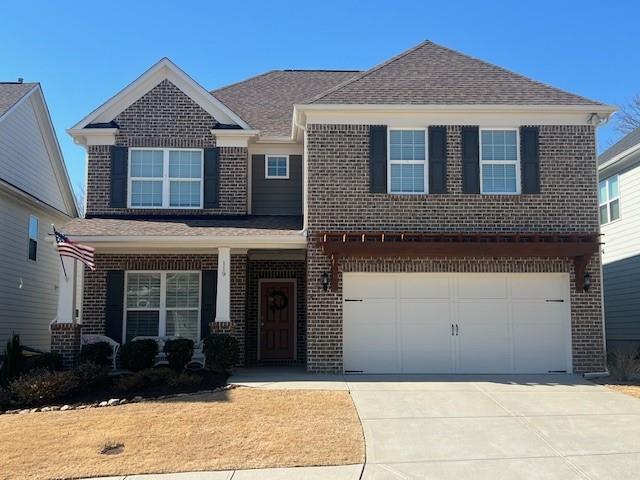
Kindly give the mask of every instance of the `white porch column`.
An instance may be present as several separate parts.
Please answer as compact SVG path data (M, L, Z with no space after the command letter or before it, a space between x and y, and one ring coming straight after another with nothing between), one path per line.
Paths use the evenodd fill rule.
M66 272L66 277L61 264L59 269L58 290L58 299L56 323L73 323L75 316L76 279L76 261L68 257L60 257L64 265Z
M230 322L231 292L230 278L231 260L231 249L227 247L220 247L218 251L217 289L216 308L216 322Z

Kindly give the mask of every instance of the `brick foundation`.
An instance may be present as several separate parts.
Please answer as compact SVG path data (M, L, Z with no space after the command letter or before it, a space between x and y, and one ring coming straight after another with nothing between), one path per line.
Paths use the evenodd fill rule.
M80 344L82 329L81 325L73 323L55 323L51 325L51 352L58 353L62 359L63 368L68 369L74 367L77 363L80 351Z

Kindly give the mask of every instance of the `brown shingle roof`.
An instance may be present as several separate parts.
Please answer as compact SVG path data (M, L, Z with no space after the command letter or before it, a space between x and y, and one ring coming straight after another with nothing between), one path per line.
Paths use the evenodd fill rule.
M311 103L336 104L442 104L462 105L466 104L517 105L598 105L602 104L533 80L502 68L441 46L429 41L425 42L317 96Z
M203 236L216 237L239 236L279 236L296 235L302 228L302 218L297 216L248 216L237 218L187 219L149 219L77 218L72 220L62 227L62 231L66 234L72 236Z
M260 129L262 135L273 136L289 136L291 132L291 122L294 103L303 103L354 76L360 72L354 71L294 70L283 71L271 71L235 84L218 89L211 92L217 99L221 101L255 129Z
M37 83L28 83L6 82L0 82L0 116L4 115L10 108L14 105L27 93L37 85Z

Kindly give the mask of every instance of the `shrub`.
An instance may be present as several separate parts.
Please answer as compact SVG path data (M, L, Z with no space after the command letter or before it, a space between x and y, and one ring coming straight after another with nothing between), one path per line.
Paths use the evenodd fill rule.
M80 354L80 361L94 363L92 364L103 366L111 366L112 362L110 358L113 353L112 346L106 342L97 342L91 344L83 345Z
M170 380L178 375L172 370L168 368L150 368L148 369L144 369L131 374L122 375L115 383L115 387L119 390L125 391L144 388L155 385L168 384Z
M143 340L132 341L124 344L120 350L121 360L124 368L134 371L138 371L153 367L158 350L158 346L156 341L152 339L141 339Z
M184 372L169 379L167 379L167 384L172 387L178 387L182 386L187 387L197 386L203 383L203 379L200 375Z
M51 402L68 396L80 387L80 383L77 374L73 371L56 371L52 372L47 370L35 370L20 377L14 380L10 383L8 388L13 397L22 404L31 405L41 404Z
M177 339L169 340L165 343L164 350L168 357L169 366L176 371L182 371L192 358L193 352L194 342L189 339L181 338Z
M23 348L21 344L19 335L14 334L8 342L6 346L6 351L1 373L0 377L5 384L17 377L23 372L24 368Z
M8 409L10 407L11 397L10 393L7 390L0 388L0 411Z
M206 363L208 367L217 370L227 371L239 361L239 345L237 340L229 335L223 334L215 334L205 339L204 348L206 359Z
M89 362L83 362L71 371L77 376L81 390L98 385L105 384L108 377L108 373L109 369L107 367Z
M36 370L41 370L56 371L62 369L62 358L58 353L52 352L47 352L39 354L27 356L24 360L24 372L28 372Z
M640 358L636 352L626 351L613 351L608 353L608 367L611 374L614 379L623 381L627 381L636 376L640 375Z

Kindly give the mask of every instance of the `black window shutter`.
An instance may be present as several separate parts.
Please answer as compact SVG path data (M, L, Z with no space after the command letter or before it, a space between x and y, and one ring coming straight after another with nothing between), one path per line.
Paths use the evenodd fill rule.
M370 192L375 193L387 193L387 126L370 126Z
M203 208L219 208L219 172L220 168L219 161L219 149L217 148L208 148L204 149L204 193Z
M474 126L462 126L462 173L463 193L471 194L476 193L480 193L479 154L479 128Z
M210 336L210 328L209 324L215 320L217 291L217 270L202 270L202 277L201 302L201 340Z
M527 194L536 194L540 193L539 139L539 131L538 127L521 127L520 131L521 151L522 193Z
M128 148L121 146L111 146L111 187L110 206L113 208L125 208L127 205L127 186L128 164Z
M106 299L105 322L105 335L120 343L123 343L123 326L124 304L124 271L120 270L107 271L106 280Z
M438 194L447 193L447 171L446 164L447 160L446 135L446 127L439 127L431 126L428 131L428 136L429 154L428 158L429 174L429 193Z

